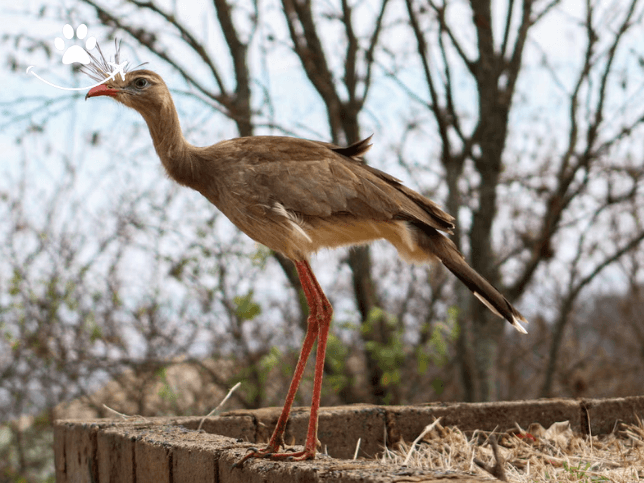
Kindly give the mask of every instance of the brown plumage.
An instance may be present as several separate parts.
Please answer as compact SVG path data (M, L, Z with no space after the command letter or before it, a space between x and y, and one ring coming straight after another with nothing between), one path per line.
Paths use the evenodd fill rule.
M126 73L124 81L119 75L90 90L86 97L109 96L140 113L147 122L156 151L170 177L179 183L200 192L248 236L294 261L310 308L309 326L298 363L282 414L268 447L262 451L254 450L246 456L305 459L314 457L317 440L317 421L325 348L332 310L310 268L308 257L320 249L367 243L377 239L385 239L394 245L404 259L414 262L439 260L494 312L508 321L518 330L526 333L519 322L528 322L497 290L470 267L451 240L441 233L452 233L454 219L431 201L401 184L399 180L364 163L360 157L370 148L369 138L344 148L329 143L286 137L258 136L226 140L207 147L196 147L186 142L181 131L178 116L168 89L159 75L148 70L138 70ZM317 337L318 343L313 400L305 450L300 453L278 453L290 408L312 346Z

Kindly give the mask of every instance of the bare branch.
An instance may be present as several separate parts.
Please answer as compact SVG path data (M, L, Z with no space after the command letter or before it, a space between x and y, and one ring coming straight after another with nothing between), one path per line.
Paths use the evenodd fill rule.
M475 75L476 64L466 55L465 51L456 38L452 30L445 20L445 13L446 5L444 4L440 6L436 5L432 0L430 0L429 3L436 13L441 31L445 31L448 35L452 44L463 62L466 66L471 74Z
M551 0L542 10L534 15L532 19L532 23L533 25L537 23L555 7L561 3L561 0Z
M345 58L345 71L344 82L347 88L350 104L355 101L356 93L357 76L356 67L356 59L358 51L358 42L353 29L352 16L352 10L348 3L348 0L342 0L342 22L345 30L347 41L347 48Z
M360 102L361 103L359 108L361 109L364 102L366 100L371 82L371 78L372 68L375 61L375 50L378 42L386 7L389 1L390 0L382 0L381 7L369 44L369 46L365 54L366 68L366 72L364 82L364 90L361 97Z
M574 179L576 170L569 170L570 163L578 140L578 110L581 87L591 74L592 60L594 46L597 41L597 37L592 28L592 9L588 1L588 7L586 21L587 38L588 44L585 52L583 66L580 72L573 92L570 97L570 126L567 150L563 155L557 176L558 183L556 188L546 202L546 212L543 217L542 225L537 236L534 241L530 259L515 282L508 290L511 298L516 298L523 293L537 268L545 259L543 255L550 245L551 238L558 230L562 214L572 199L569 192L569 188Z
M514 0L509 0L507 4L507 13L505 25L503 35L503 39L501 47L501 55L504 59L507 49L511 26L514 7Z
M529 29L533 25L531 18L533 0L523 0L522 5L522 15L521 24L517 33L517 37L512 55L507 65L508 79L506 90L508 92L514 92L514 88L521 68L522 57Z
M178 30L182 38L200 57L210 70L222 94L226 92L225 86L213 59L211 59L204 47L192 34L174 15L166 13L162 9L155 5L151 1L131 0L127 0L140 8L148 9L159 15ZM90 0L83 0L90 4L94 3ZM93 7L97 8L95 3ZM155 48L154 52L157 53Z
M282 0L285 16L294 48L310 81L324 100L327 110L331 130L332 142L338 143L342 129L339 122L342 105L340 98L334 87L333 76L328 66L319 36L313 19L310 0L303 1L295 0Z
M237 123L241 136L249 136L253 134L253 129L250 119L250 99L251 95L250 84L250 77L247 64L247 46L240 41L239 36L233 24L230 7L226 0L214 0L218 18L232 58L233 62L236 80L235 96L231 103L234 108L233 116Z
M443 152L449 152L451 143L448 134L448 130L449 124L441 108L438 94L429 65L427 43L423 32L420 26L417 15L412 4L412 0L406 0L407 9L411 25L416 39L417 49L422 66L432 102L430 108L438 124L439 132L443 145Z
M632 0L630 7L618 31L608 52L606 63L601 79L594 119L588 130L587 137L587 144L586 151L593 150L597 137L599 128L604 118L604 105L607 95L608 78L613 64L618 47L623 36L632 25L631 20L637 4L638 0Z

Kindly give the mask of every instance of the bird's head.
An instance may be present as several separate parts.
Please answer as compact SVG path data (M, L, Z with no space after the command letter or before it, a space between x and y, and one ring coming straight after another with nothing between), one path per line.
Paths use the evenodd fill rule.
M99 85L91 89L86 95L86 99L93 97L104 96L108 96L113 98L117 101L142 113L148 112L157 104L164 104L167 92L167 88L159 75L151 71L141 69L125 73L124 79L119 74Z
M151 71L137 68L130 70L125 67L126 63L120 64L120 43L115 41L115 49L114 62L108 62L97 43L99 55L95 57L90 53L91 62L80 69L93 79L103 83L91 89L87 94L85 99L101 96L108 96L123 104L136 110L145 115L152 114L162 108L168 103L169 93L165 84L159 75Z

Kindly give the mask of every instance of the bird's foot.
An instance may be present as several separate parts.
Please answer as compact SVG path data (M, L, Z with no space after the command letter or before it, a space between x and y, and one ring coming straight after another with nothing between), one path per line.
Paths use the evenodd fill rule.
M269 444L266 448L259 450L258 448L252 447L248 449L248 453L238 461L232 465L233 468L238 467L242 467L243 463L247 460L251 458L269 458L272 454L276 454L279 449L279 445L273 445Z
M303 461L315 458L316 450L306 448L302 451L297 452L287 449L282 452L276 452L279 450L279 446L274 447L269 444L266 448L259 450L256 448L249 448L249 452L245 456L235 463L233 464L233 468L242 466L245 461L251 458L267 458L273 460L298 461Z

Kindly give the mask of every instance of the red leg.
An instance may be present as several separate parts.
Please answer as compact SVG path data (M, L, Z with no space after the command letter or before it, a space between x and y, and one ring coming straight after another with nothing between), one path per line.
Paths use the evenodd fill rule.
M292 459L301 460L314 458L317 444L317 427L324 363L328 333L332 316L332 307L316 279L307 261L295 262L298 273L309 308L309 315L307 321L307 330L296 368L289 389L283 409L275 429L267 447L259 451L253 450L243 457L235 466L241 465L245 460L254 457L268 457L274 459ZM306 442L304 451L296 453L276 453L283 444L283 436L293 402L314 342L319 337L317 350L312 403Z
M299 264L304 262L298 262L296 265L305 296L309 307L309 316L307 319L307 332L305 336L300 354L281 414L268 446L274 452L278 450L283 444L283 435L289 416L292 405L315 340L318 334L318 306L310 304L314 297L314 289L307 274L302 272Z
M311 411L304 452L301 455L295 456L295 459L307 459L315 457L317 444L318 414L320 403L326 348L333 310L331 305L314 276L312 272L310 273L318 295L318 300L322 305L323 314L319 321L319 329L313 390L311 407Z

